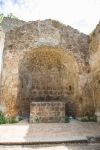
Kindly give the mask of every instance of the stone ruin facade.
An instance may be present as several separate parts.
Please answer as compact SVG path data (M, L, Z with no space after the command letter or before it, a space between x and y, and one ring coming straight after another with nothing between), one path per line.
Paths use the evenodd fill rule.
M65 113L62 117L65 115L76 117L82 117L86 116L90 117L96 115L94 114L99 114L100 110L100 22L94 31L88 36L69 26L66 26L54 20L50 20L27 22L22 21L15 19L8 18L4 18L1 24L3 30L0 30L1 41L5 41L4 42L3 54L3 59L1 76L0 109L3 110L6 115L11 116L30 116L31 112L30 111L34 102L42 103L45 104L46 102L48 108L49 103L54 103L53 108L55 104L61 102L65 105L64 109ZM0 44L3 44L2 42Z

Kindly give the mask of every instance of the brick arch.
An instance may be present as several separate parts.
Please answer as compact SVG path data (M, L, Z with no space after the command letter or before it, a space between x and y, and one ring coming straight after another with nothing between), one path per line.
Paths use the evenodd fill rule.
M74 56L67 53L62 49L48 46L41 46L43 47L36 48L32 48L26 52L25 53L23 57L24 58L20 60L19 65L19 77L18 98L17 105L18 111L20 115L29 115L30 111L30 103L33 101L63 101L67 103L71 106L75 103L75 95L77 95L78 89L78 66Z

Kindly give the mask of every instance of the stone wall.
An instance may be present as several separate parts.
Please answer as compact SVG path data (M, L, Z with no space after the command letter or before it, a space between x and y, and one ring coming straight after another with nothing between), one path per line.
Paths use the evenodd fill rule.
M66 26L56 21L52 20L45 20L43 21L39 21L24 23L20 26L14 26L13 30L9 29L6 33L5 38L5 42L3 54L3 65L2 76L1 95L2 97L1 102L1 106L3 107L6 114L12 116L18 115L29 114L30 110L30 103L33 101L49 101L47 100L54 101L62 101L67 103L69 109L68 113L72 111L74 112L76 116L84 116L88 115L93 116L95 111L95 99L94 90L92 82L95 77L93 77L92 69L94 64L92 60L95 55L90 52L92 48L89 49L89 38L88 36L69 26ZM95 75L99 77L99 74L95 74ZM99 38L99 32L98 34L98 40ZM99 68L99 66L96 67ZM99 90L98 93L99 96Z
M30 108L30 123L50 123L61 122L65 122L65 103L61 102L56 102L52 101L54 102L32 102Z
M27 22L17 19L18 18L4 17L2 23L1 21L0 26L2 26L4 32L6 33L10 31L11 30L16 29L14 28L19 27L25 24Z
M4 48L4 40L5 40L5 35L4 33L2 27L0 27L0 77L1 77L1 68L2 68L2 63L3 63L3 56L2 56L2 53L3 53L3 48ZM0 80L0 81L2 81ZM0 83L2 83L0 82Z
M95 104L94 102L95 107L95 111L96 113L100 112L100 21L99 23L91 34L90 37L89 42L90 40L89 48L90 54L90 58L89 62L90 60L91 70L91 80L90 84L92 88L93 96L94 100Z
M56 48L52 47L50 47L44 46L46 47L42 47L34 49L30 49L30 51L26 53L22 61L21 59L19 70L19 83L18 94L19 106L21 114L25 114L29 112L30 110L30 102L34 101L64 101L68 103L73 103L73 101L78 93L78 66L73 56L69 55L63 51L63 49ZM26 113L26 106L28 111Z

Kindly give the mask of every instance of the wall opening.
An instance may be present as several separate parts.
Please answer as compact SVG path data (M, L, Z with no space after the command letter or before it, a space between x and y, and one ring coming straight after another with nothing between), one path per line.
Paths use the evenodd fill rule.
M61 49L50 47L39 47L41 48L32 49L27 52L19 64L19 80L18 103L19 115L26 116L30 116L30 106L32 102L50 102L59 101L68 102L68 96L73 98L74 92L75 83L77 76L76 78L75 62L74 64L75 61L72 56L68 55ZM70 102L70 104L70 109L72 106ZM68 113L66 110L66 114ZM68 110L70 110L69 107Z

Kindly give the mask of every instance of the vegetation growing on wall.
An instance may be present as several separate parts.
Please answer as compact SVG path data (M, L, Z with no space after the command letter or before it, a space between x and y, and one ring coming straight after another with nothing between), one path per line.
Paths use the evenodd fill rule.
M14 117L10 117L10 118L5 116L4 113L0 112L0 124L15 123L17 123L16 118Z
M0 23L1 23L4 17L4 14L0 14Z
M6 16L2 13L0 15L0 23L1 23L4 17L9 17L15 19L17 19L17 17L12 14L14 13L11 13Z

